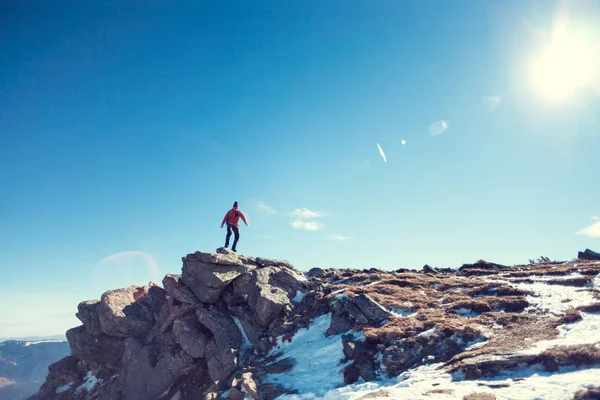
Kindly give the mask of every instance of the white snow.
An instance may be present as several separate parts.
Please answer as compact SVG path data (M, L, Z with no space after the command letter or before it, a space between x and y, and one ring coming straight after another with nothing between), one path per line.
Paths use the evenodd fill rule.
M60 394L65 392L71 389L72 383L68 383L70 384L67 384L57 387L55 392L56 394Z
M234 322L238 328L242 336L242 339L241 350L244 350L249 348L252 347L252 346L244 329L241 323L237 317L233 317Z
M102 382L102 379L99 379L93 375L92 371L88 371L87 375L86 375L84 383L81 384L76 390L76 391L85 390L89 392L93 389L96 384Z
M325 336L325 332L331 323L331 314L325 314L314 319L309 329L301 329L295 334L290 342L283 342L280 337L277 345L270 354L282 353L277 360L292 356L296 363L290 371L280 374L267 374L267 382L276 383L291 389L295 389L302 393L308 393L315 398L322 396L328 391L344 384L343 376L341 372L347 364L339 364L344 357L341 335ZM282 396L277 399L294 399L295 397Z
M597 384L600 373L600 365L578 369L571 367L550 373L537 366L512 371L490 378L466 381L458 373L453 376L441 370L441 363L422 366L406 372L395 378L343 386L343 378L341 372L345 365L339 365L343 353L340 335L325 338L323 333L330 324L331 316L325 315L315 319L310 329L301 329L290 343L280 343L273 352L284 351L280 358L291 356L298 362L290 372L278 375L270 374L268 380L297 390L301 394L280 396L277 400L311 400L315 399L336 400L356 400L367 395L370 400L387 400L391 398L408 398L412 400L437 398L459 399L466 395L477 392L493 393L498 400L528 399L553 400L572 399L574 393L590 384ZM510 283L515 287L533 292L537 295L527 297L532 309L545 310L556 316L562 315L568 308L597 302L593 299L590 287L582 288L557 285L548 285L536 276L536 283ZM561 325L558 339L539 342L525 352L540 352L552 346L600 342L600 313L582 313L583 320L574 323ZM424 394L433 389L452 389L452 394ZM467 344L470 349L483 345L486 341L476 341ZM436 329L431 329L418 334L427 337L433 335ZM600 277L596 277L593 283L596 288L600 288ZM486 385L505 384L509 387L491 388ZM456 312L468 314L469 310L464 309ZM492 329L502 328L496 324ZM395 310L391 312L402 313ZM579 276L574 274L569 277Z
M454 310L455 312L456 313L464 317L468 317L467 318L471 317L475 317L479 315L479 314L473 311L472 309L468 308L459 308Z
M27 347L32 345L36 345L42 343L58 343L66 341L64 340L58 340L52 339L50 340L31 341L29 341L25 342L24 346Z
M581 306L593 303L592 287L588 286L584 288L560 285L550 285L540 282L534 283L509 283L513 286L519 289L533 291L538 296L527 296L527 300L533 305L524 311L533 308L542 311L547 311L552 314L558 316L562 315L568 308ZM600 276L598 276L591 282L596 288L600 287ZM579 273L563 277L566 279L580 276Z
M297 289L295 297L292 300L292 302L297 303L301 303L303 300L306 294L306 292L303 292Z
M406 317L412 315L416 313L416 310L411 308L405 308L392 306L388 308L388 312L389 310L393 315L398 316Z

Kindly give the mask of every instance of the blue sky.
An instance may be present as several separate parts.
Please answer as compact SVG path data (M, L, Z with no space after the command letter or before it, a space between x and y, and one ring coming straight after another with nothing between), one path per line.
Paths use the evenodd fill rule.
M542 255L562 260L574 257L579 249L600 249L600 164L597 159L600 142L600 8L598 2L556 3L548 1L430 1L333 1L183 2L175 6L157 1L143 7L36 2L0 5L0 273L0 337L59 333L78 323L73 317L78 301L99 297L104 290L156 280L181 270L181 257L196 250L213 251L223 244L225 231L218 226L233 202L238 200L251 225L241 227L240 253L289 260L304 271L314 266L385 269L458 266L481 258L505 264L525 263Z

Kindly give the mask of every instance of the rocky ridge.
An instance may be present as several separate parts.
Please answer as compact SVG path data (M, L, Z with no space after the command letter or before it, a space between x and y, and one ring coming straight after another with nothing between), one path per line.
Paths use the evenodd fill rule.
M328 316L325 335L341 343L343 354L339 361L342 384L373 381L398 375L412 368L434 363L460 379L477 379L527 365L537 365L549 372L566 366L582 367L600 364L600 339L589 343L535 350L534 344L558 338L560 326L581 320L583 314L600 312L599 260L594 259L592 252L576 262L506 266L482 261L464 265L457 270L425 267L420 271L407 270L385 271L380 270L312 269L306 274L297 270L287 261L240 255L219 248L216 253L196 252L183 257L182 275L166 274L160 286L154 283L141 287L134 286L105 292L100 299L79 303L77 315L83 324L66 332L72 354L50 366L48 377L35 399L214 399L224 397L232 399L271 399L297 390L279 382L277 377L290 373L298 361L284 353L278 345L291 341L300 330L308 328L316 319ZM574 288L590 301L570 308L571 299L565 299L565 308L557 315L532 305L531 299L538 294L526 289L534 283ZM575 396L583 396L598 390L591 385Z

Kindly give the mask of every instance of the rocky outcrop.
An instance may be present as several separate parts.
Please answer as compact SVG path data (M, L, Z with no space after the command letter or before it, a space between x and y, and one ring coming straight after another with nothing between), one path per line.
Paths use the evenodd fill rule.
M257 266L244 264L246 259L234 254L205 253L197 252L183 257L182 281L196 296L201 301L205 303L215 303L219 298L224 288L235 279L243 274L254 270Z
M582 252L578 252L578 259L587 260L600 260L600 253L593 251L589 249L586 249Z
M82 325L66 332L72 355L50 366L48 378L35 399L117 400L140 399L217 399L227 393L228 398L272 399L295 390L278 383L277 376L288 376L298 369L303 347L286 354L287 343L307 336L312 323L318 319L321 332L318 340L327 340L336 358L343 382L347 384L393 377L418 366L439 363L447 372L460 373L467 379L491 376L499 371L536 364L550 372L566 366L587 366L600 363L600 343L529 353L518 353L536 341L556 338L558 325L580 321L586 312L597 312L597 303L564 307L561 316L530 308L532 293L521 286L525 280L592 293L600 268L600 263L531 265L510 267L481 261L463 266L457 271L429 267L419 271L343 270L313 268L306 276L286 261L239 255L224 248L216 253L196 252L183 257L182 275L170 274L162 279L163 288L153 284L106 291L99 300L83 301L77 308ZM427 395L451 394L450 389L432 388ZM473 393L470 398L486 397L481 393ZM330 354L320 353L314 357L326 357Z

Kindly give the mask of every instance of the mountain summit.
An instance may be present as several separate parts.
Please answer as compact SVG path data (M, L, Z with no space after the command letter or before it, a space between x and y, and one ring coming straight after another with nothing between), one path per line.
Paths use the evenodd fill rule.
M505 266L480 260L453 270L426 266L420 271L407 270L385 271L312 268L307 274L297 270L287 261L240 255L221 248L215 253L196 252L183 257L182 275L165 275L161 286L152 282L142 287L134 286L105 292L100 299L79 303L77 316L83 324L66 332L72 354L50 366L46 381L34 399L274 399L340 399L429 398L499 399L518 398L577 399L598 398L597 378L600 373L600 260L594 260L594 252L586 252L584 259Z

